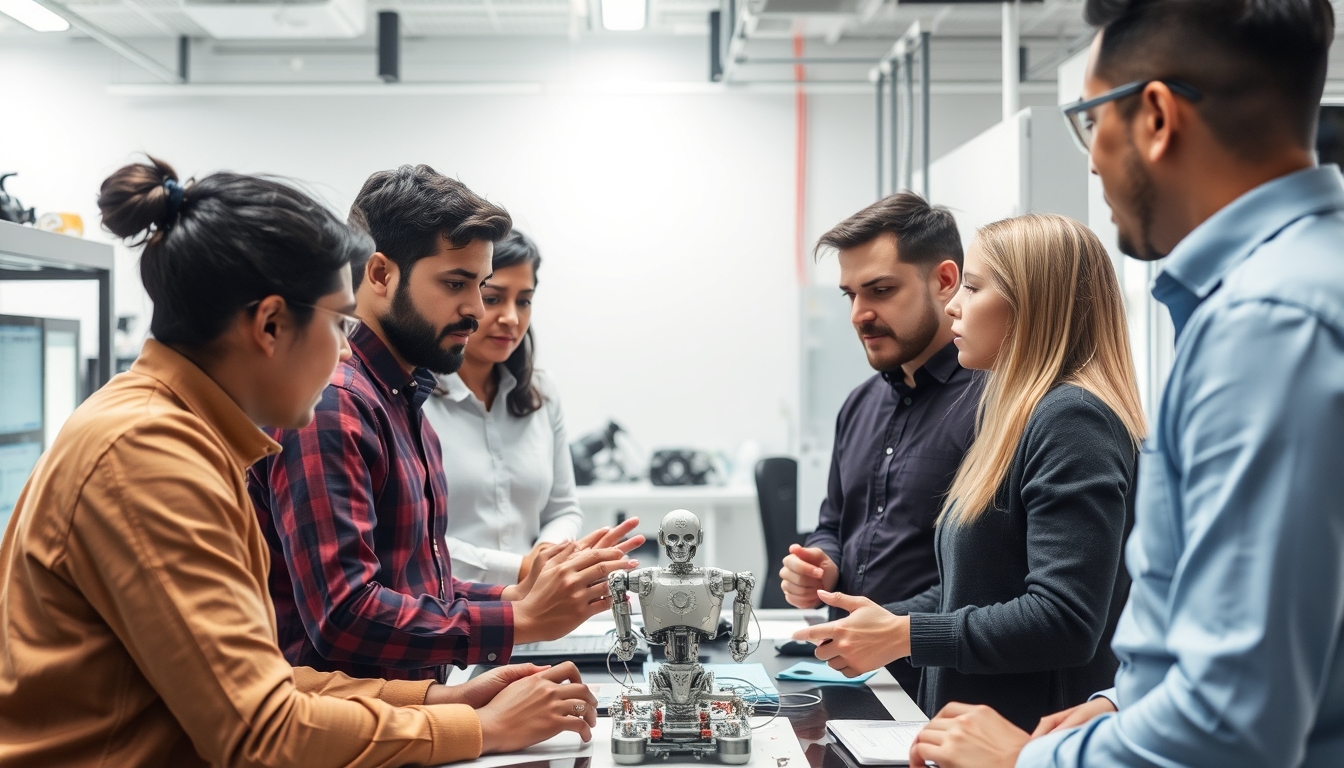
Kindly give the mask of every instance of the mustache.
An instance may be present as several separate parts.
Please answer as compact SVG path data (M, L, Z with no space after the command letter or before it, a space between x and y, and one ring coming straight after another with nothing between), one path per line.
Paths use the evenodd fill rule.
M468 334L475 333L478 329L479 325L478 321L473 318L464 318L459 321L444 327L440 335L440 340L451 335L464 332Z
M860 334L866 336L887 336L894 337L895 335L890 327L880 323L872 321L868 321L860 324L859 329Z

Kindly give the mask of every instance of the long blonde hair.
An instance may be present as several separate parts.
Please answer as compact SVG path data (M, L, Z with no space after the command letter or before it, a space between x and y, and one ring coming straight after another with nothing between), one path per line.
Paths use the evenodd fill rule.
M1031 214L994 223L979 229L975 241L989 280L1013 309L1011 324L979 404L976 438L955 475L938 522L970 524L993 505L999 487L1008 474L1015 451L1034 409L1047 392L1060 383L1075 384L1096 396L1118 416L1137 447L1146 430L1129 343L1122 297L1115 272L1104 246L1090 229L1073 220L1059 215Z

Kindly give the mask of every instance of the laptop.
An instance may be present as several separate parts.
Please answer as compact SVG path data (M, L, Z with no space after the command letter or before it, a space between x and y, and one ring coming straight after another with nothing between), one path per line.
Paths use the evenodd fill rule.
M510 659L514 663L555 664L565 661L571 661L578 665L606 665L609 653L614 667L620 665L613 652L615 645L615 633L608 633L603 635L586 635L568 636L557 640L537 642L515 645ZM642 664L650 653L647 645L641 638L631 661Z

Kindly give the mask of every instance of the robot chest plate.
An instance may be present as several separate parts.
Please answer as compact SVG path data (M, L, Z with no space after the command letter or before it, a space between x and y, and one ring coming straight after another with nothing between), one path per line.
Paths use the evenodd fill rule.
M700 630L712 636L716 633L723 597L712 594L703 574L683 576L664 573L655 576L650 593L640 599L646 632L652 632L670 627L688 627Z

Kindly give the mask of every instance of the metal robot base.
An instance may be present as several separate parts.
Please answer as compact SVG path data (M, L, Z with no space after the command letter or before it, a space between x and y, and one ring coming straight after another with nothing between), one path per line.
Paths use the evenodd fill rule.
M724 692L702 693L691 706L676 706L666 696L656 692L651 694L630 694L619 697L612 705L612 760L619 765L638 765L655 758L669 759L674 756L690 756L697 760L712 759L727 765L742 765L749 762L751 753L750 709L738 695ZM701 676L709 691L714 690L712 673L705 672L696 664L663 665L693 669L659 670L674 675L690 673Z

